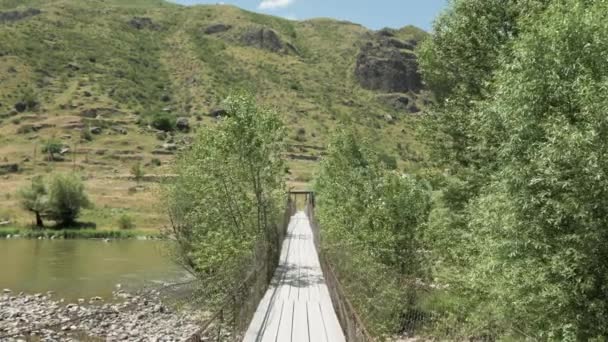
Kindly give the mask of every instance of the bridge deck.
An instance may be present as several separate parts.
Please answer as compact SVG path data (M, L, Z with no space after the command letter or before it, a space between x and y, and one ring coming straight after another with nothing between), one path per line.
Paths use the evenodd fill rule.
M280 263L275 274L272 282L259 305L252 321L244 338L244 342L344 342L345 338L335 313L322 271L314 244L311 227L308 219L303 212L299 212L291 218L287 235L282 247Z

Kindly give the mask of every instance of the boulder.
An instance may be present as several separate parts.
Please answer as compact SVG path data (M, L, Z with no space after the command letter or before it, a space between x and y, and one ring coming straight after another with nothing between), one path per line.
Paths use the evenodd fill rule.
M408 111L413 114L419 113L421 111L419 107L418 107L414 104L412 104L412 105L408 107Z
M188 132L190 130L190 126L188 118L184 117L178 117L176 121L176 128L180 131L184 132Z
M158 30L160 29L160 25L156 24L151 18L147 17L134 17L127 23L133 28L139 30L147 29L154 30Z
M410 99L403 94L382 94L377 97L378 101L392 108L397 111L407 111L410 103Z
M227 24L217 23L218 24L213 24L205 28L203 32L208 35L215 34L228 31L232 28L232 26Z
M228 114L226 110L224 109L218 108L214 108L216 109L212 109L209 113L209 116L217 118L224 116L225 116Z
M102 133L102 128L100 127L90 127L90 129L89 129L91 134L95 134L97 135Z
M80 70L81 67L78 64L74 63L68 63L66 67L71 70L73 71L77 71Z
M15 10L15 11L0 12L0 23L4 23L13 22L25 19L29 17L35 16L41 14L42 12L38 9L30 8L28 9L23 11L19 11Z
M386 92L405 92L412 91L417 92L422 89L422 79L418 69L418 64L415 55L409 53L405 53L394 47L388 47L370 42L362 47L357 59L355 69L355 76L362 87L371 90L376 90Z
M173 143L166 143L162 145L162 148L167 151L173 151L177 150L177 145Z
M241 41L246 45L260 49L267 50L273 52L279 52L284 49L284 45L280 37L274 30L266 28L261 28L251 28L245 31L242 36Z
M119 134L126 135L128 134L128 132L126 128L119 126L113 126L111 127L112 131L113 131Z

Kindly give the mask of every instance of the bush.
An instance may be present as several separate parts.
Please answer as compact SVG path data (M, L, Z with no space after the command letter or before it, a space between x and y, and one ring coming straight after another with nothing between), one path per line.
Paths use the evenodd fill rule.
M143 178L145 174L145 172L143 168L142 167L140 162L138 162L132 166L130 170L131 174L135 180L137 184L139 184Z
M44 153L49 153L49 157L50 161L55 160L55 155L60 153L62 148L63 148L63 144L58 139L52 138L47 140L43 143L42 152Z
M151 160L151 164L155 166L161 166L161 164L162 164L160 159L156 158L152 158Z
M82 142L83 141L91 141L93 140L93 136L91 132L89 127L86 128L81 130L80 134Z
M75 174L57 174L51 178L49 189L48 206L48 216L63 226L69 225L73 224L83 208L88 208L92 206L86 194L83 182Z
M174 130L175 130L175 119L172 115L165 113L158 113L154 115L153 116L150 123L152 127L166 132L170 132Z
M118 218L117 223L119 228L124 230L131 229L135 228L135 224L131 216L127 215L128 214L123 214Z

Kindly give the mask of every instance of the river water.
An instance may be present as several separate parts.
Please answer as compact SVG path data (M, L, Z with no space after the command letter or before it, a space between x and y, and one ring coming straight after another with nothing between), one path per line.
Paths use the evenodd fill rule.
M48 291L55 291L54 297L69 300L99 296L109 300L118 283L123 289L132 290L146 286L159 285L163 282L179 281L186 277L185 272L172 262L168 254L167 243L160 241L118 240L107 242L100 240L56 240L0 239L0 291L6 287L16 293L22 291L28 293L44 293Z

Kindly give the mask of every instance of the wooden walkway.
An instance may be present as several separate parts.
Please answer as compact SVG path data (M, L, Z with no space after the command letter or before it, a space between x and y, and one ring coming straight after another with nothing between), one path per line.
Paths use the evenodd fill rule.
M290 219L287 236L282 246L280 263L275 274L272 282L260 303L244 338L244 342L344 342L345 338L335 313L322 271L314 244L311 227L308 219L303 212L299 212Z

